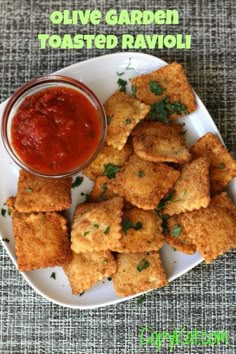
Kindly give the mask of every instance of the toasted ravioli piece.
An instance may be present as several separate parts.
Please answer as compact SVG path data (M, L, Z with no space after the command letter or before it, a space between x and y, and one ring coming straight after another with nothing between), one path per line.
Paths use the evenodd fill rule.
M15 204L16 209L21 212L37 212L58 211L70 208L71 204L71 187L72 179L70 178L62 179L44 178L33 175L21 169L18 183L18 187Z
M128 296L156 288L160 288L168 284L167 280L161 261L160 256L158 252L141 252L143 253L124 254L119 254L117 258L118 264L117 273L113 277L113 283L116 293L120 296Z
M133 207L124 211L122 225L122 237L117 241L117 245L111 250L116 252L125 253L134 253L154 250L158 250L162 247L163 243L163 237L161 223L160 218L152 211L146 211Z
M145 74L131 79L131 83L138 99L146 104L152 105L153 103L162 101L165 97L168 98L171 103L178 102L186 107L188 113L195 111L197 106L196 103L195 96L191 87L184 72L183 66L174 62L148 74ZM174 113L170 114L169 118L177 118L186 114L182 111L180 114ZM155 91L155 86L158 86L156 90Z
M77 206L72 227L71 238L72 245L71 246L72 250L77 253L100 251L110 249L115 245L118 239L122 237L121 230L121 221L122 215L123 199L119 197L114 198L100 203L87 203Z
M217 196L215 201L214 197L207 208L202 208L196 211L185 213L182 218L182 222L186 231L194 244L195 244L198 251L204 259L206 263L209 263L224 253L236 247L236 207L229 208L228 202L226 207L223 205L219 207L219 197ZM225 196L221 196L224 203L225 203Z
M172 168L162 163L155 163L142 160L134 154L125 164L120 171L117 173L115 178L108 181L108 187L115 193L123 197L133 205L146 210L154 209L162 198L168 192L179 177L180 173Z
M128 144L126 144L121 151L119 151L111 146L105 145L102 150L98 155L96 159L86 168L83 170L83 174L84 174L89 178L93 180L95 180L97 176L103 175L104 171L105 165L112 164L116 166L122 166L129 157L133 152L132 146Z
M190 148L190 152L196 157L203 156L207 156L210 160L210 179L211 191L213 195L214 195L222 191L225 186L230 182L230 180L236 176L236 162L221 142L218 137L211 133L208 133L203 136Z
M63 269L70 283L72 290L73 294L77 295L87 290L96 283L104 278L109 277L115 273L117 268L116 262L110 251L102 251L98 252L86 253L81 253L77 254L73 252L73 257L69 264L63 265Z
M71 254L70 243L66 225L67 223L66 219L60 215L54 212L44 213L20 213L15 210L12 215L13 225L13 229L16 247L16 252L18 267L20 271L30 271L35 269L44 268L63 265L71 260Z
M171 199L165 203L164 214L172 215L187 211L191 211L203 207L207 207L210 201L209 171L209 162L206 157L202 157L192 161L191 163L184 165L180 176L173 188L173 194Z
M167 219L168 227L168 234L165 235L165 242L167 243L174 248L179 251L188 254L194 254L196 251L196 247L193 243L191 239L186 232L181 220L182 220L182 215L184 214L178 214L180 215L175 215L170 217Z
M116 196L111 190L109 190L107 185L109 180L108 177L104 176L98 176L95 181L93 188L90 194L89 201L92 202L99 202L110 199Z
M148 161L161 162L170 162L179 163L183 164L190 160L191 156L186 146L184 137L182 133L182 124L165 124L160 122L152 121L145 120L136 126L133 132L132 131L134 149L135 153L141 158Z
M130 134L139 121L143 119L147 115L151 108L133 97L123 92L117 91L107 100L104 106L107 117L109 117L109 121L106 140L108 145L111 145L118 150L122 150Z

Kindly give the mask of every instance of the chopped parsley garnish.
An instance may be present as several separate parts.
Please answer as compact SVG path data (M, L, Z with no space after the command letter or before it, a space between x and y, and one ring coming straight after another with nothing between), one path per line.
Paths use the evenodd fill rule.
M121 76L124 75L125 72L116 72L117 76Z
M1 214L4 218L6 215L6 210L5 209L1 209Z
M162 94L162 93L167 89L161 86L160 85L158 82L154 81L150 81L149 84L149 88L151 92L158 96Z
M125 121L125 125L127 125L131 123L131 119L127 118Z
M106 117L107 121L107 125L109 125L111 121L111 117L109 116Z
M110 231L110 226L109 226L104 230L104 234L107 235Z
M110 179L114 178L116 174L116 173L120 171L120 167L116 165L109 163L110 164L105 164L104 167L104 175L106 176Z
M26 192L27 190L27 193L32 193L32 189L31 188L27 188Z
M81 185L83 181L83 177L81 176L80 176L76 177L76 178L72 184L72 188L73 188L77 187Z
M185 135L186 134L188 130L184 130L184 131L179 132L179 135Z
M127 230L131 228L135 229L136 230L140 230L142 227L143 226L141 222L139 220L134 226L130 219L126 218L124 218L122 222L122 231L126 234L127 234Z
M78 295L81 296L86 292L82 292Z
M107 183L103 183L102 188L102 189L104 193L107 189Z
M8 238L2 238L2 242L3 241L7 243L9 243L10 242Z
M107 280L110 281L113 279L110 277L108 277Z
M131 66L131 62L132 58L129 58L129 62L126 68L124 69L127 70L134 70L136 69Z
M181 234L181 227L177 224L176 223L173 227L171 235L177 237Z
M99 224L95 224L93 225L95 228L99 228Z
M138 304L142 304L145 300L145 298L146 297L142 296L138 298L137 301Z
M136 97L136 87L137 86L133 85L131 87L131 93L133 97Z
M173 201L173 197L174 191L173 191L170 193L159 202L157 209L157 213L164 209L165 205L166 202L169 201Z
M55 281L56 277L56 273L54 272L52 272L50 278L53 278Z
M85 231L83 234L83 236L87 236L90 232L91 231Z
M120 78L119 78L117 82L117 83L119 87L120 92L126 92L126 89L127 81Z
M144 172L140 170L138 172L138 177L142 178L144 176Z
M149 267L149 262L147 260L143 259L139 262L139 263L137 267L137 270L140 272L145 269Z
M8 215L11 215L11 211L12 210L8 209Z
M99 201L104 201L106 198L105 199L104 194L107 189L107 183L103 183L102 186L102 191L99 196Z
M168 223L167 221L169 217L169 215L165 214L163 215L162 216L162 221L161 225L163 230L164 235L168 235L169 233Z
M151 109L148 116L150 120L158 120L165 123L169 122L168 116L174 113L179 114L183 113L188 114L188 112L185 106L178 101L176 101L172 103L170 103L168 98L164 97L162 101L156 102L155 103L151 105Z
M225 168L225 164L224 163L220 163L219 167L220 169L224 169Z

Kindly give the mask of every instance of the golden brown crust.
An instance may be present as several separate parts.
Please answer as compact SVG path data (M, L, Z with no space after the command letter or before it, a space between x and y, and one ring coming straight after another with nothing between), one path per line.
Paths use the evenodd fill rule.
M70 243L66 224L68 223L65 218L55 212L43 213L20 213L16 211L12 214L13 228L15 238L17 262L20 271L30 271L35 269L44 268L63 265L71 260L71 254Z
M183 68L180 64L174 62L161 68L148 74L145 74L131 79L131 84L135 87L136 97L141 101L145 103L150 105L156 102L162 101L164 97L167 97L171 103L177 101L184 105L189 113L194 112L197 107L194 93L188 81ZM149 87L149 83L153 81L157 82L161 87L165 89L161 95L156 95L152 93ZM174 119L184 115L182 112L180 115L174 114L170 115L170 118Z
M62 179L44 178L33 175L21 169L18 183L18 187L15 204L15 208L20 212L37 212L58 211L70 208L71 204L71 187L72 179L70 178Z
M89 202L99 202L107 200L112 198L116 196L112 191L108 189L108 181L109 181L108 177L104 176L98 176L95 181L94 185L89 197Z
M183 164L190 160L191 156L186 146L184 137L182 133L182 124L166 124L159 122L145 120L136 126L133 132L132 131L134 149L135 153L141 158L148 161L161 162L170 162L179 163Z
M110 120L108 127L106 141L108 145L111 145L118 150L122 150L130 134L139 121L143 119L150 111L150 107L139 101L133 97L123 92L117 91L108 99L104 105L105 111L107 116Z
M180 173L172 168L162 163L155 163L142 160L134 154L116 175L114 179L109 180L108 187L115 193L123 197L133 205L145 210L154 209L162 198L166 195L178 178Z
M70 263L69 263L62 267L64 271L67 276L71 286L73 294L77 295L85 291L99 281L114 274L116 272L117 266L116 262L110 251L99 251L101 252L83 253L77 254L73 252L73 257Z
M133 152L132 146L128 144L126 144L123 148L123 149L119 151L111 146L105 145L102 150L97 157L88 167L83 170L83 174L84 174L89 178L93 180L94 180L99 176L103 175L104 173L104 166L107 164L112 164L118 166L122 166L129 157Z
M195 157L204 156L208 157L210 161L210 181L211 191L213 195L221 192L225 186L229 183L232 178L236 176L236 162L221 142L218 137L213 134L209 132L200 138L190 149L190 151Z
M191 211L203 207L207 207L210 201L209 169L209 161L206 157L202 157L192 161L188 164L184 165L180 176L173 188L173 195L170 201L165 202L164 214L172 215L187 211Z
M72 227L71 238L72 245L71 246L72 250L77 253L98 251L111 249L120 237L122 236L121 231L121 223L123 203L123 199L119 197L114 198L100 203L87 203L79 205L76 209Z
M112 251L123 253L133 253L149 251L155 250L159 250L163 245L163 237L161 223L160 218L152 211L145 211L136 207L132 207L124 211L123 218L123 228L122 237L118 240L116 245L112 249ZM134 227L126 229L127 222L131 222Z
M161 261L160 257L158 252L142 252L144 253L124 254L119 254L117 258L118 264L117 273L113 277L113 283L116 293L120 296L128 296L153 289L162 287L168 284L167 280ZM137 267L145 263L143 262L148 262L148 268L138 271ZM138 269L142 269L142 267Z

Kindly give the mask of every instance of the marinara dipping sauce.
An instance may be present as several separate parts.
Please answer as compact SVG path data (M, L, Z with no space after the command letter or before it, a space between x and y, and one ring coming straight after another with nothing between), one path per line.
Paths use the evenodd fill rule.
M47 86L39 89L35 92L24 97L18 105L11 120L10 137L12 149L14 153L22 163L37 174L51 176L69 175L82 169L96 156L103 142L106 127L104 111L95 95L91 98L88 94L70 85L57 83L57 85ZM75 80L67 78L70 82Z

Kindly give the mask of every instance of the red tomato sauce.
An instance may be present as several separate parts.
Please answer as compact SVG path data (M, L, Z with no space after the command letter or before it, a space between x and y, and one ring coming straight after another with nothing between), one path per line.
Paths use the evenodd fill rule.
M40 171L48 173L68 171L83 164L95 151L99 143L101 135L101 125L98 113L96 109L84 95L77 90L60 86L62 87L45 89L33 95L26 97L18 109L13 119L11 131L12 143L15 150L24 163L30 167Z

